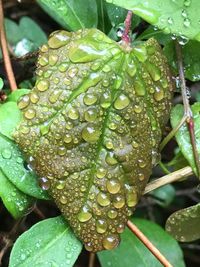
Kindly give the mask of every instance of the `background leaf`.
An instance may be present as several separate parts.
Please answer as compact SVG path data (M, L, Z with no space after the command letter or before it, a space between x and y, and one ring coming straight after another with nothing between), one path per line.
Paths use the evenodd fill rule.
M180 149L184 156L188 161L194 172L197 174L196 166L193 154L192 147L190 139L190 137L187 125L186 126L186 122L178 131L176 135L176 139L180 148ZM200 102L196 102L195 104L191 106L191 107L193 114L194 122L194 126L196 141L198 153L200 154L200 129L199 131L200 123L200 118L199 114L200 110ZM174 129L178 124L182 118L184 113L183 105L178 104L172 109L171 114L171 124Z
M1 170L1 167L0 170L0 185L1 183L0 190L0 196L5 206L11 215L16 219L21 217L25 215L29 211L31 206L33 205L34 199L26 195L16 188L7 178Z
M185 37L199 41L200 41L200 31L199 22L200 12L199 14L200 8L200 0L181 0L175 1L167 0L163 1L157 0L148 0L144 1L138 0L107 0L107 2L111 2L116 5L120 6L128 10L132 10L135 15L141 16L145 20L151 24L156 25L160 29L167 33L177 34L175 35L182 36L184 40Z
M97 27L98 20L97 9L96 1L92 0L62 0L58 1L44 0L37 0L38 4L54 19L61 25L66 29L73 31L75 31L79 29Z
M66 223L61 216L58 217L44 220L36 224L31 228L19 237L13 247L10 258L9 267L29 267L34 265L34 267L70 267L74 266L74 264L82 248L82 245L74 235Z
M161 267L162 265L137 238L130 230L126 228L124 232L121 236L121 242L118 248L110 251L103 251L98 253L98 257L100 261L102 267L139 267L147 267L151 266L156 267ZM183 255L178 243L159 226L149 221L135 218L133 221L138 227L150 240L165 256L170 262L172 266L181 267L185 266L183 259Z
M171 204L175 197L175 190L173 186L169 184L164 186L163 186L153 191L152 191L151 195L154 196L156 203L163 207L167 207Z
M176 240L183 242L189 242L194 241L198 239L200 239L200 204L199 204L183 209L179 210L171 215L168 219L166 223L166 230L172 235L176 238Z

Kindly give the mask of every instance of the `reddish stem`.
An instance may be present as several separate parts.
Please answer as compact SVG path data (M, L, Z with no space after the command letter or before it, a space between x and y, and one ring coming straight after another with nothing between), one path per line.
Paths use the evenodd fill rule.
M161 253L148 239L137 227L135 224L134 224L129 220L128 219L127 225L129 228L137 237L149 250L160 262L163 266L168 267L173 267L169 262Z
M121 38L124 43L129 44L131 43L131 39L129 34L130 34L131 25L132 13L133 15L132 11L128 11L128 13L124 23L125 27L122 37L123 38Z
M17 85L15 79L12 67L9 55L7 43L5 31L4 26L4 20L3 7L2 0L0 0L0 41L2 52L4 63L5 68L8 80L10 85L11 91L13 91L17 89Z

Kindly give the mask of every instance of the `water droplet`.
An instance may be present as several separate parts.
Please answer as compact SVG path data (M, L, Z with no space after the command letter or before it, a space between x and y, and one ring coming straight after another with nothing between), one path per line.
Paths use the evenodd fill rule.
M103 71L106 72L106 73L111 71L111 67L109 65L105 65L103 68Z
M43 189L41 190L48 190L50 188L50 184L49 180L45 177L41 177L43 178L39 178L38 181L39 186Z
M137 96L143 96L146 94L146 90L145 87L142 82L138 80L138 82L136 79L134 86L135 91Z
M105 144L106 148L110 150L111 148L112 150L114 146L113 145L112 141L107 141Z
M99 194L98 192L97 198L97 202L102 206L108 206L110 204L110 200L108 195L104 193L100 192Z
M125 200L123 196L122 195L118 195L116 196L115 197L115 198L113 202L114 207L118 209L122 208L125 204Z
M86 94L85 95L83 99L84 103L87 105L94 105L92 104L96 103L97 99L96 95L88 93Z
M88 109L86 112L85 110L84 116L86 121L90 122L94 122L97 118L97 113L95 108L92 108Z
M114 158L114 153L112 152L108 152L106 156L105 160L108 165L114 165L118 163L115 157Z
M67 198L65 196L61 196L60 199L61 204L66 204L67 202Z
M186 10L184 9L183 9L181 15L182 13L182 15L185 19L188 15Z
M24 115L26 119L33 119L35 117L36 113L34 109L28 109L25 113Z
M109 235L103 239L103 246L106 250L110 250L118 246L119 242L119 237L116 235L111 235L113 234Z
M88 211L88 208L84 206L82 209L82 210L78 215L78 219L80 222L84 222L88 221L92 218L92 214Z
M167 20L170 25L174 24L173 23L173 20L170 16Z
M12 156L12 151L10 149L6 148L4 148L1 152L3 158L6 159L10 159Z
M110 180L108 180L106 184L107 189L111 194L115 194L118 193L121 187L121 186L118 180L112 179Z
M154 99L157 101L161 101L164 97L164 92L161 88L157 87L155 88Z
M49 38L48 43L49 47L53 49L55 49L60 48L60 47L65 45L70 41L72 34L71 32L66 32L68 31L60 30L62 31L57 31L52 33Z
M64 156L66 153L66 148L64 147L59 147L58 149L58 153L60 156Z
M38 63L42 66L46 66L49 62L48 63L48 58L45 56L39 56Z
M28 95L26 95L22 97L18 103L18 105L19 109L23 109L27 107L29 104L30 100Z
M58 56L56 55L50 54L49 59L49 63L52 67L53 66L57 63L58 59Z
M190 25L190 19L186 18L185 18L183 23L185 27L189 27Z
M110 107L110 106L112 102L112 96L110 91L103 93L102 97L101 95L100 103L101 107L106 109L106 108Z
M82 137L86 142L90 143L94 143L98 140L100 136L100 132L98 128L99 127L92 126L94 125L87 125L87 126L83 128L82 133Z
M78 70L78 68L72 68L68 70L68 74L70 78L74 78L77 74Z
M49 101L53 104L57 102L61 93L61 91L59 90L54 90L50 95L48 99L49 99Z
M99 179L104 178L107 172L106 169L102 168L98 168L100 169L97 169L96 175Z
M65 143L70 143L72 140L72 136L70 134L66 134L64 137L64 139L63 139Z
M105 220L101 219L99 220L97 220L96 224L96 228L97 232L101 234L106 232L107 226L107 224Z
M68 67L68 63L64 63L66 62L62 63L58 66L59 71L62 72L66 72L66 71ZM66 85L68 85L72 84L71 83L71 81L69 79L65 78L66 79L69 81L70 81L69 84ZM65 79L65 84L66 84L66 80Z
M137 70L136 66L133 61L127 65L127 73L132 77L135 75Z
M122 94L115 100L114 105L114 107L119 110L121 110L125 108L130 104L130 100L129 99L126 95Z
M135 56L137 57L139 61L144 62L146 61L147 57L147 51L144 45L142 46L134 47L133 50L133 55L137 55Z
M38 90L42 92L47 90L49 87L49 82L46 80L40 80L37 84L36 86Z
M137 192L130 187L131 188L128 188L126 195L126 199L128 207L134 207L137 203L138 199Z
M85 243L85 245L84 245L86 250L90 252L94 249L93 248L91 242L87 242L89 243Z
M145 65L145 66L147 69L149 73L153 80L153 81L157 81L160 80L161 76L161 71L158 67L151 63L147 62Z
M191 0L184 0L184 6L189 7L191 4Z
M108 217L111 219L115 219L116 218L118 214L117 211L113 210L109 210L111 211L108 211Z
M35 93L32 92L30 95L30 99L33 104L37 103L39 100L39 96Z
M68 112L68 114L69 118L73 120L77 120L79 117L79 113L77 109L73 108L71 108Z

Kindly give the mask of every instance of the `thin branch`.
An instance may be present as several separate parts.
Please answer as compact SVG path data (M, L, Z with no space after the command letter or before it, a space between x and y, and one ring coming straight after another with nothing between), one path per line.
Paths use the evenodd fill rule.
M184 114L187 118L186 122L187 122L192 148L196 166L197 170L197 174L200 179L200 161L198 152L197 147L195 136L194 127L194 123L192 111L190 107L189 101L187 96L186 81L185 83L184 70L182 56L182 50L180 45L176 40L175 44L177 57L179 73L181 88L182 95L184 108Z
M173 267L169 262L161 253L150 241L137 227L135 224L134 224L129 220L128 219L127 225L129 228L136 236L149 250L160 262L163 266L168 267Z
M94 267L95 265L94 266L95 262L95 258L96 254L94 253L90 253L89 258L89 263L88 267Z
M17 85L15 79L12 67L9 55L7 43L5 31L4 26L4 20L3 7L2 0L0 0L0 41L2 52L3 57L4 61L5 71L6 69L7 78L9 82L11 90L12 91L16 90L17 89Z
M129 36L131 27L131 21L133 12L132 11L128 11L128 13L124 23L125 27L123 34L121 38L124 43L130 45L131 41L130 34Z
M146 188L145 189L144 194L146 194L160 187L165 185L182 179L192 175L193 173L192 168L188 166L172 173L166 175L161 178L155 180L147 184Z

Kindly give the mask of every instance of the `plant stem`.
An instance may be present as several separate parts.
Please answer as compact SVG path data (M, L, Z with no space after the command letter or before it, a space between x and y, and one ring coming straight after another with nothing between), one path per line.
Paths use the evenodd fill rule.
M132 11L128 11L127 16L124 23L125 27L123 34L121 40L122 38L122 40L125 44L130 45L131 41L130 35L129 35L130 33L131 25L132 13L133 15Z
M194 127L194 123L192 111L190 107L189 101L187 96L186 81L185 83L184 70L182 56L182 50L180 45L176 40L175 44L177 57L178 64L179 74L180 79L182 96L183 100L184 110L184 115L187 119L186 120L187 123L190 136L191 143L194 157L197 170L197 174L200 179L200 161L198 152L197 147L195 136Z
M192 168L188 166L172 173L166 175L147 184L146 188L145 189L144 194L146 194L160 187L165 185L182 179L192 175L193 173Z
M161 253L150 241L138 228L138 227L129 220L128 219L127 225L129 228L136 236L149 250L160 262L163 266L168 267L173 267L169 262Z
M17 86L13 71L9 55L7 43L5 31L4 26L4 20L3 7L2 0L0 0L0 41L2 52L4 63L5 68L7 76L7 78L9 82L11 91L13 91L17 89Z
M94 267L95 262L95 258L96 254L94 253L90 253L89 258L89 263L88 267Z

